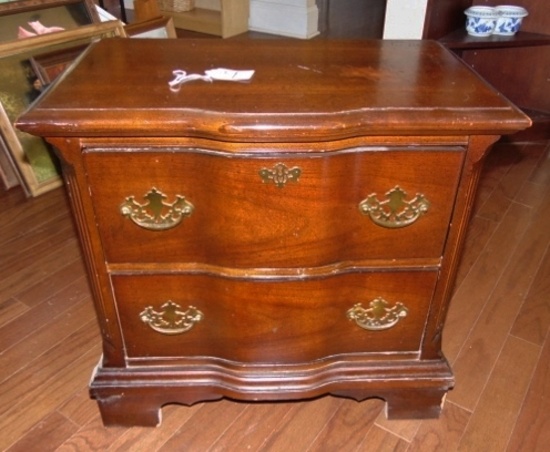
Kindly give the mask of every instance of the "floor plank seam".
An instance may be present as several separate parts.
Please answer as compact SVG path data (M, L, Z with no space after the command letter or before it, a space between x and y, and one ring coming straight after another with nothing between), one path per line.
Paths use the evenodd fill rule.
M337 414L339 410L342 406L342 402L339 405L325 421L324 425L319 430L310 443L310 445L306 448L305 452L309 452L315 443L317 439L318 438L319 438L325 429L329 424L331 421Z
M66 420L79 429L81 428L81 426L69 417L59 410L59 407L56 408L56 409L52 411L60 415L61 416Z
M31 331L27 331L27 334L21 334L18 338L18 340L12 343L6 348L2 348L2 354L8 351L17 346L34 335L39 331L46 330L51 327L49 323L45 323L39 328L35 330ZM84 303L89 302L88 297L84 297L81 299L77 300L63 311L57 315L47 320L54 322L59 319L77 306ZM34 360L39 359L52 348L64 342L64 340L75 331L67 331L67 337L66 335L63 339L56 342L48 349L30 361L28 361L27 365L33 362ZM77 329L76 331L80 330L81 328ZM28 315L29 311L26 312Z
M213 440L212 444L208 449L208 451L211 451L212 449L220 440L230 428L230 427L236 423L238 419L242 417L247 410L250 409L250 405L245 405L239 415L233 418L232 421L226 424L225 427L215 440Z
M451 364L454 365L459 357L462 353L472 334L487 308L488 303L490 302L509 266L513 264L513 258L517 252L519 246L528 230L527 226L523 228L523 229L520 237L516 237L515 243L512 248L508 256L508 260L505 265L501 265L499 269L499 273L493 281L492 288L487 294L484 300L483 306L480 310L476 318L472 323L467 333L463 339L462 345L460 346L454 359L450 360ZM482 258L487 248L487 243L491 242L499 227L495 228L487 239L485 247L478 255L472 264L466 276L461 284L468 283L466 280L468 275L473 271L478 260ZM512 204L510 204L503 215L503 219L512 208Z
M510 335L510 337L521 340L521 341L531 345L535 345L539 347L539 352L537 360L537 364L534 366L530 376L530 383L526 386L519 409L515 414L515 418L511 429L510 430L510 434L504 450L508 450L508 446L512 440L512 435L515 430L518 421L520 417L531 387L533 383L533 378L540 362L541 357L543 352L543 346L538 345L524 339L514 336ZM548 340L550 335L550 329L547 333L546 340Z
M387 432L393 436L395 436L403 440L407 443L409 444L413 441L412 440L396 432L391 430L384 425L379 423L376 420L373 425ZM416 422L416 426L414 434L411 435L411 438L414 438L417 434L420 428L421 424L422 421L410 421L412 422ZM400 422L398 419L396 422Z

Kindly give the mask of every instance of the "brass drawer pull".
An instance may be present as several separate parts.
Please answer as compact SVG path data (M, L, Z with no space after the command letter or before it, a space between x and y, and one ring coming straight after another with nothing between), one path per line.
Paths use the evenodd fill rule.
M417 194L411 201L406 201L407 194L398 185L385 194L387 198L382 201L378 201L376 193L371 194L359 204L359 209L364 215L368 215L374 223L380 226L388 228L401 228L412 224L428 211L430 204L423 194Z
M194 206L181 195L176 195L176 200L171 203L165 202L167 196L154 187L143 197L147 202L143 204L136 202L134 196L128 196L120 207L120 211L122 215L130 219L139 226L145 229L156 231L169 229L174 227L181 223L184 218L190 216L194 210Z
M403 318L407 316L408 310L401 302L397 302L392 308L387 301L379 297L369 303L369 308L364 308L361 303L357 303L352 308L347 311L347 318L355 321L357 325L364 329L372 331L376 331L388 329L394 326Z
M284 187L288 181L297 182L301 174L301 169L297 167L288 168L284 163L278 163L272 168L274 169L262 168L259 172L260 176L264 183L272 182L278 187Z
M162 334L171 335L182 334L192 329L196 323L200 322L204 317L203 313L193 306L189 306L186 311L182 311L181 306L171 301L168 301L161 306L161 310L156 312L152 306L146 307L140 314L141 320L154 330Z

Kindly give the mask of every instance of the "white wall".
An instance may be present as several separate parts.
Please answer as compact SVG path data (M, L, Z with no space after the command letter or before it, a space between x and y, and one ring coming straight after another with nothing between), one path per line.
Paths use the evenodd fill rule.
M384 39L421 39L422 35L427 4L427 0L387 0L386 17L383 35Z
M318 9L314 0L250 0L250 7L249 30L290 37L307 39L319 34L318 29L318 22L319 18Z

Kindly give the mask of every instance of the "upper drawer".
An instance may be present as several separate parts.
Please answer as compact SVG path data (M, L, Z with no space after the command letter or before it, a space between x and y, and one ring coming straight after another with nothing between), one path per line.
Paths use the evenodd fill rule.
M464 155L460 147L421 150L414 148L364 148L333 153L249 155L233 155L191 149L86 150L84 159L98 225L108 261L112 263L137 262L193 262L225 267L303 267L366 259L423 258L439 258L442 253Z

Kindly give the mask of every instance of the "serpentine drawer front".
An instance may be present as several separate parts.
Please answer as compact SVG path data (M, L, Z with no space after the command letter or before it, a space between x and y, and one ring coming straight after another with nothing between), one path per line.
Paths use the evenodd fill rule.
M418 149L401 147L380 148L370 147L304 155L282 154L258 156L234 156L202 149L133 149L133 174L128 173L126 152L88 149L84 155L87 177L108 262L198 262L227 267L263 267L268 261L270 267L318 266L344 260L410 258L441 258L463 161L464 147L428 148L421 154Z
M202 275L182 276L113 276L113 285L128 358L202 356L215 356L225 360L244 363L275 363L284 364L318 360L326 356L366 352L418 352L426 321L426 315L437 277L437 272L387 272L351 273L333 277L267 281L237 280ZM187 315L200 314L188 329L183 327L187 310L194 308Z
M188 404L227 397L244 401L305 400L328 394L362 400L373 397L385 399L389 419L438 417L444 396L455 380L441 349L443 326L484 156L500 135L527 127L530 120L437 43L426 41L250 40L172 40L106 39L90 46L82 58L17 121L21 130L43 136L57 149L81 240L103 342L103 354L90 382L90 395L97 400L105 425L159 425L161 406L170 403ZM255 70L248 83L191 81L172 91L169 85L175 68L198 74L216 68Z

